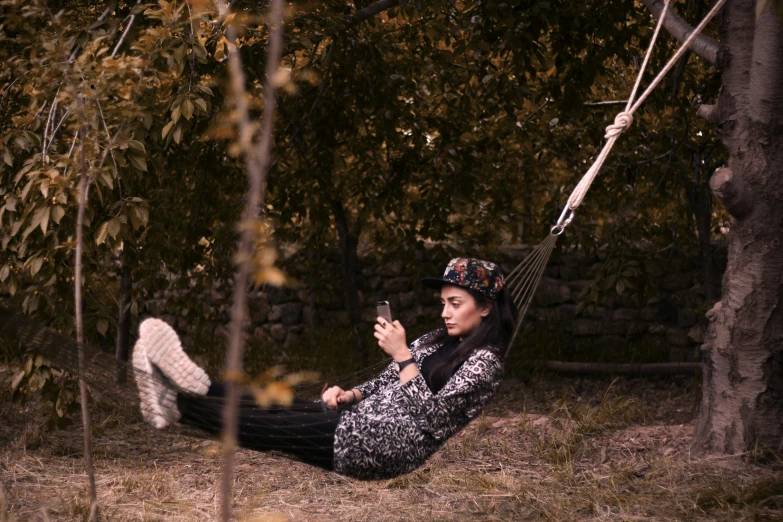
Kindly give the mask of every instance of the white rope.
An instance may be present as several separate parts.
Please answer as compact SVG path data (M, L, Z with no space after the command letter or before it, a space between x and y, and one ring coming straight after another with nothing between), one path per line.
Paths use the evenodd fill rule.
M565 221L566 215L573 211L580 206L587 192L600 171L614 144L622 133L630 127L633 121L633 114L640 106L690 46L694 40L724 4L726 0L718 0L704 19L693 31L675 54L653 80L635 103L634 98L639 86L656 40L670 7L670 0L666 0L643 62L625 110L617 114L613 123L607 127L605 137L607 141L593 164L584 175L573 191L557 224L564 226L571 220Z

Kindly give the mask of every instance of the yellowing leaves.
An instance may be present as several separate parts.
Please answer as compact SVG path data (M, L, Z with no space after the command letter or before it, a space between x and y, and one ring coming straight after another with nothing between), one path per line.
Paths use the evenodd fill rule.
M59 224L61 220L65 213L65 209L61 206L57 205L53 207L52 206L51 217L52 215L52 220L57 224Z
M48 229L49 218L50 220L51 207L47 206L44 210L39 225L43 234L47 234L46 233Z
M215 51L213 56L216 61L222 62L226 58L227 54L226 47L227 43L224 37L221 37L220 41L217 42Z
M102 318L97 320L96 327L97 331L99 332L101 336L105 336L108 329L109 324L107 320L104 318Z
M130 216L131 224L135 230L147 225L149 220L149 212L147 208L140 206L135 206L131 208Z
M108 236L108 222L104 222L99 228L95 240L97 245L103 244Z
M263 408L267 408L274 405L285 406L290 406L294 398L294 392L292 388L285 383L280 381L274 381L263 387L250 387L256 402Z
M105 222L100 226L96 235L96 244L99 245L103 244L109 236L116 238L122 227L122 221L118 216Z
M128 140L125 144L128 150L127 155L128 161L137 169L145 172L147 171L146 158L147 153L144 144L136 140Z
M14 166L13 165L13 159L10 151L8 148L4 148L3 153L3 161L10 167Z
M44 262L44 258L40 257L36 257L29 261L30 272L32 276L35 276L40 270Z
M254 280L256 285L261 285L265 283L268 283L274 286L283 286L287 280L284 272L274 267L270 267L255 271Z
M254 283L257 285L268 283L274 286L283 286L287 280L285 274L279 269L274 266L277 259L277 251L273 239L273 227L270 221L264 220L250 222L239 228L250 227L257 235L256 245L252 260L253 264L253 271L252 275Z
M161 138L165 140L167 136L175 125L175 121L171 120L173 121L168 122L163 128L161 134Z
M112 218L108 223L108 233L112 238L116 238L117 234L121 231L121 223L118 218Z
M203 112L207 112L207 107L208 109L207 103L204 99L200 98L194 98L193 101L197 107L198 106Z
M128 140L127 142L128 148L129 148L136 151L141 153L142 155L146 155L146 150L144 146L141 142L134 140Z
M47 206L42 208L37 209L34 213L28 230L32 231L36 227L40 226L41 230L45 234L48 228L48 223L51 211L51 207ZM30 233L26 231L26 233Z
M128 159L133 166L140 170L145 172L147 171L146 158L145 156L133 154L128 154Z
M194 110L194 104L188 99L186 99L182 102L180 111L187 121L192 118Z

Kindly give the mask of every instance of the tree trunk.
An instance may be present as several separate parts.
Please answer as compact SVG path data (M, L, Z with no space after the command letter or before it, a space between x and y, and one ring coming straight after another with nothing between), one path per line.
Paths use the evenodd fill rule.
M713 192L731 215L727 269L723 279L722 307L713 317L702 349L704 353L704 378L702 404L698 416L693 448L696 454L753 452L758 455L783 450L783 270L783 106L783 21L769 8L756 20L754 0L730 0L725 7L720 25L721 41L728 49L729 61L723 72L716 117L719 133L730 154L728 169L717 170L711 181Z
M115 354L117 362L115 374L115 379L117 384L123 384L126 380L126 367L125 363L128 361L130 337L131 318L132 286L132 271L129 247L126 245L122 255L120 274L121 281L120 288L117 335L116 350Z
M356 350L361 366L366 367L369 361L369 353L364 338L364 330L361 318L361 309L358 290L358 281L356 275L358 264L358 256L357 252L358 242L358 234L352 234L350 229L342 202L338 200L333 200L332 205L338 232L340 248L345 304L349 314L349 318L355 341Z

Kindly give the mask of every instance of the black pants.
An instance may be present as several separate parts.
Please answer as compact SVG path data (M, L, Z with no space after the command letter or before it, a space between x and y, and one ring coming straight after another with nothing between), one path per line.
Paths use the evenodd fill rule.
M320 404L296 398L292 405L286 408L276 407L264 409L258 406L252 396L245 394L240 399L237 442L241 447L258 451L279 451L307 463L329 470L333 470L334 436L341 414L333 411L324 412ZM178 395L177 405L182 416L180 422L203 430L212 435L218 436L223 430L223 408L225 400L225 385L213 382L206 396Z

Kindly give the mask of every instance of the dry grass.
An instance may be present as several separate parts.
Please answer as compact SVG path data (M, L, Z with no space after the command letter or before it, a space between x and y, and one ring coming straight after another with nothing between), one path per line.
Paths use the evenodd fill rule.
M757 465L742 458L691 459L689 455L690 423L697 403L698 385L692 381L631 381L538 379L524 384L511 380L483 415L450 441L421 470L392 480L363 483L276 456L242 451L237 456L234 491L236 519L242 521L341 520L783 520L783 468ZM155 432L125 413L100 408L95 413L95 460L102 519L114 521L204 521L217 519L220 452L216 443L187 438L171 432ZM6 384L0 382L0 521L85 520L88 500L79 425L53 434L38 431L35 408L23 410L11 403Z

